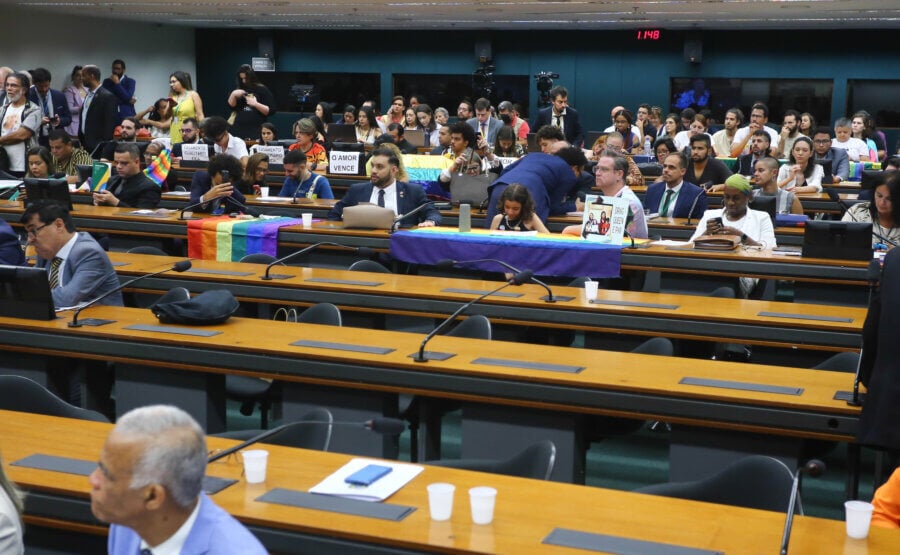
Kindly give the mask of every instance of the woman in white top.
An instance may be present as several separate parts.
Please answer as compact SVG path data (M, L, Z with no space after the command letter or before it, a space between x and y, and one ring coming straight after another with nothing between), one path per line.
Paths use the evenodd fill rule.
M22 494L7 477L0 461L0 553L7 555L20 555L24 553L23 534L21 518L23 507Z
M416 106L415 111L416 116L419 123L419 128L424 131L426 138L426 147L435 147L439 146L439 130L441 125L436 122L430 106L424 103Z
M377 137L379 137L382 133L376 122L376 117L372 109L366 105L359 108L357 115L356 132L357 141L366 144L372 145Z
M688 131L682 131L675 135L674 140L676 148L680 151L684 151L690 144L691 138L700 134L705 134L710 137L710 141L712 142L712 136L707 133L708 127L706 117L701 114L696 114Z
M875 188L873 201L854 204L843 216L842 221L873 223L873 234L872 245L884 244L889 248L894 247L890 243L900 244L900 178L895 174L887 183L879 185ZM899 200L896 206L893 202L894 197Z
M678 114L670 113L665 119L662 127L657 134L657 140L666 137L674 140L674 137L678 134L678 130L680 123L680 118Z
M822 180L825 174L822 166L813 162L812 157L813 150L812 141L806 137L797 137L789 155L789 163L782 166L779 170L777 181L779 187L796 194L811 193L818 193L822 191Z

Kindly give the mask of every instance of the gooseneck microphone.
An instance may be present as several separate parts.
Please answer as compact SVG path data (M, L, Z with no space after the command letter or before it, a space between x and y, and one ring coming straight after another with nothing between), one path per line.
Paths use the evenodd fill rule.
M836 190L832 188L827 188L825 191L829 198L831 200L837 203L841 209L843 214L850 214L851 218L854 222L860 222L850 211L850 205L848 204L841 198ZM894 247L896 247L897 243L874 231L874 221L873 226L872 235L881 241Z
M176 263L172 266L159 271L147 274L134 278L107 292L77 307L73 315L72 321L68 323L68 327L78 328L86 324L78 321L78 317L82 310L89 307L132 284L146 278L152 277L168 271L183 272L191 268L192 264L191 260L184 260ZM109 321L103 321L103 323L109 323Z
M493 262L503 267L516 274L523 271L508 263L498 259L488 258L484 259L478 259L462 261L450 259L444 259L440 260L436 263L436 267L443 269L449 269L457 265L462 265L483 262ZM531 281L541 286L547 291L547 295L541 298L547 302L554 303L558 300L565 301L573 300L573 297L554 297L552 290L547 284L532 275Z
M806 474L812 477L816 477L822 475L826 469L825 463L817 459L811 459L793 473L793 483L783 533L780 552L781 555L787 555L793 519L796 508L796 504L799 491L800 481L801 474Z
M424 338L420 346L418 353L410 356L417 362L426 362L429 360L425 352L425 348L427 344L434 336L443 331L460 315L471 306L488 296L497 292L511 285L520 285L530 280L533 274L532 270L524 270L516 274L512 279L491 291L487 292L464 304L436 327Z
M372 249L365 247L356 247L344 245L332 242L319 242L276 260L267 265L265 272L261 279L265 280L280 279L286 279L293 276L287 275L270 275L270 271L273 266L277 265L323 246L329 246L336 247L340 249L353 251L365 258L371 257L373 253Z
M881 263L877 260L871 260L867 271L868 293L868 298L867 307L871 307L871 304L874 291L881 279ZM861 345L860 353L854 378L852 397L846 402L850 406L858 407L862 405L862 399L859 391L860 379L863 357L863 350L864 346Z
M686 225L691 225L691 220L693 216L694 211L701 196L706 196L708 192L708 186L712 185L712 182L706 182L699 186L701 190L695 197L693 202L689 210L688 216L687 220Z
M179 220L185 220L184 213L187 211L192 210L195 208L201 207L213 201L203 202L202 201L187 206L181 209L179 213Z
M231 195L227 195L229 196L221 197L221 199L234 205L240 209L243 213L256 218L260 216L260 212L246 205L235 199Z
M408 212L404 214L400 214L394 217L394 221L391 227L391 234L398 229L401 221L406 218L416 214L428 207L433 205L433 201L427 201Z
M406 423L401 419L381 417L362 422L300 420L287 423L263 432L237 445L211 455L208 459L208 464L262 441L287 429L297 426L315 424L322 424L334 426L360 427L382 435L400 435L406 428Z

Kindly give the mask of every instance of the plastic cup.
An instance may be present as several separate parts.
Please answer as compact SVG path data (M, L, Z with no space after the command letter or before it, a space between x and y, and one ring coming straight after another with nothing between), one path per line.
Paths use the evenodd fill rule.
M585 296L587 301L589 302L597 299L598 293L599 282L590 280L584 282Z
M470 501L473 524L486 525L492 523L497 491L494 487L476 487L469 490Z
M302 213L301 216L302 220L302 224L304 228L308 228L312 227L312 218L313 214L311 213Z
M844 503L846 515L846 533L850 538L859 539L867 538L874 506L870 503L862 501L851 500Z
M269 195L269 187L267 186L260 186L259 189L259 196L262 197L268 197Z
M268 451L262 450L248 450L242 452L242 457L244 465L244 472L247 483L253 484L266 482L266 474Z
M431 518L436 521L444 521L449 520L452 514L455 486L448 483L434 483L428 485L427 488Z

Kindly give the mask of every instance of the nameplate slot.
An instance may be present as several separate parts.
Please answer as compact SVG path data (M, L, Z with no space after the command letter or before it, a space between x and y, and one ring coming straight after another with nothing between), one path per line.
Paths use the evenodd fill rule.
M481 357L474 360L470 363L505 367L557 372L575 374L579 373L586 367L580 366L563 365L517 360Z
M609 305L631 307L648 308L668 310L675 310L679 308L679 305L673 305L653 303L649 303L630 301L623 301L599 299L595 299L590 301L591 304Z
M209 269L191 268L185 271L200 274L220 275L243 276L249 276L254 274L254 272L235 271L229 270L213 269Z
M319 348L333 350L337 350L355 352L370 354L377 354L384 355L392 352L396 349L362 345L341 343L310 340L299 340L289 344L295 346Z
M143 324L136 324L123 328L129 330L157 332L178 335L196 336L203 337L209 337L221 334L221 331L187 328L183 328L166 326Z
M803 394L804 389L800 387L792 387L750 383L722 380L704 378L684 377L678 383L685 385L693 385L718 388L769 393L798 396Z
M308 282L321 283L337 284L358 286L367 287L377 287L383 285L383 282L360 281L354 280L337 279L327 278L309 278L304 281Z
M850 323L854 322L852 318L815 315L810 315L794 313L784 313L778 312L760 311L757 316L765 317L769 317L793 319L837 322Z
M476 295L483 295L490 292L487 290L477 290L457 288L447 288L440 291L447 293L458 293ZM492 292L489 296L517 298L524 296L520 293L508 292L499 291L501 292Z
M554 545L605 553L612 553L619 555L722 555L724 552L682 546L601 534L592 533L556 528L542 541L543 544Z
M257 498L255 501L331 512L336 513L395 521L401 521L417 509L414 507L383 503L375 503L327 495L322 495L281 488L276 488Z
M111 265L114 267L121 267L126 266L132 264L129 262L111 262Z

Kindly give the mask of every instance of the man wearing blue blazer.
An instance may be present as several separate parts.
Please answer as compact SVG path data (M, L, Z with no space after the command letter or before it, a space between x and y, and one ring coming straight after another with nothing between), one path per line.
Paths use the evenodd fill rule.
M489 146L494 147L496 140L496 136L499 130L504 125L501 119L491 116L491 105L489 100L485 98L479 98L475 103L474 107L476 116L467 120L466 123L475 130L476 134L480 133Z
M116 97L117 105L117 120L116 125L120 124L123 119L130 117L134 117L136 114L134 106L136 100L135 96L136 84L135 80L125 75L125 62L119 59L113 61L110 77L106 78L103 82L103 87Z
M51 75L49 71L43 68L37 68L31 71L33 86L29 89L27 98L41 109L41 126L38 135L38 141L40 145L49 148L49 133L55 129L65 129L71 122L71 115L65 95L60 91L50 88Z
M584 141L583 130L579 120L578 112L568 105L568 93L566 88L562 86L556 86L549 93L553 104L547 108L540 110L532 128L538 130L545 125L553 125L562 129L567 141L573 146L581 148Z
M671 153L664 159L662 174L663 181L654 183L648 187L644 201L644 207L652 213L658 213L660 217L686 218L691 217L698 217L707 210L708 200L702 188L694 184L684 181L687 165L686 158L683 153Z
M401 220L400 225L426 227L441 224L441 214L428 200L421 185L396 181L399 170L399 160L394 152L386 148L378 148L373 151L371 158L371 182L354 184L345 195L328 213L328 220L342 220L344 208L366 202L391 209L398 215L405 214L428 202L428 207Z

